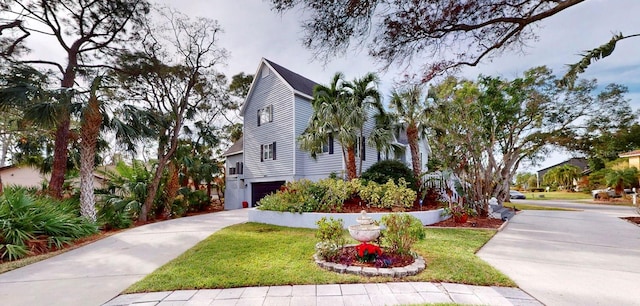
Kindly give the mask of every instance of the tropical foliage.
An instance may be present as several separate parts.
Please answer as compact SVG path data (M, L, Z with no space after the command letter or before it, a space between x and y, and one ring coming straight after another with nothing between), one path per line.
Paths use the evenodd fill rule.
M383 160L375 163L364 172L363 172L361 177L363 180L375 182L379 184L384 184L391 180L398 182L402 179L408 183L408 187L418 192L418 186L417 179L413 172L408 168L406 164L398 160L393 160Z
M364 149L365 145L373 146L380 151L388 144L391 136L388 129L385 125L385 112L380 100L380 95L376 88L378 79L375 74L370 73L359 79L355 79L351 82L345 81L342 73L336 73L328 86L318 84L313 91L314 96L312 101L313 113L308 125L303 134L299 136L300 147L309 152L314 159L323 150L323 145L334 139L340 144L345 165L347 178L351 180L361 175ZM374 128L365 135L365 125L372 115L374 119ZM359 157L359 168L356 162L356 157Z
M480 77L477 81L461 80L450 78L430 88L431 112L429 124L431 145L436 159L446 168L452 169L462 180L470 184L467 194L468 200L477 205L476 210L480 213L486 212L489 197L495 197L501 202L508 197L509 186L520 164L524 161L534 161L547 151L549 145L569 143L596 130L612 129L634 117L624 96L626 88L613 84L605 87L603 91L596 93L596 81L582 81L574 88L557 88L557 78L546 67L538 67L527 71L522 77L510 80L494 77Z
M637 168L631 167L632 168L616 169L611 169L606 172L605 178L607 185L615 188L615 192L620 195L624 194L624 188L632 187L637 186L640 181L640 174Z
M559 83L563 86L567 86L572 87L580 74L585 72L585 71L591 64L612 54L618 42L625 39L636 37L640 37L640 34L624 35L621 32L613 36L608 42L591 50L584 51L581 55L582 59L576 63L568 65L568 70Z
M427 132L428 110L428 105L425 94L423 89L423 85L414 84L404 88L395 89L392 93L390 103L390 111L389 115L394 123L396 132L405 131L407 136L416 188L420 188L422 184L421 179L423 162L419 148L419 141L426 138Z
M559 187L565 190L573 190L574 183L580 176L582 172L579 167L572 165L567 164L561 166L555 167L546 172L543 178L543 185L550 186Z
M102 193L98 203L98 222L108 229L113 228L124 228L129 227L132 223L132 218L137 218L141 212L141 208L147 196L148 186L152 174L142 161L133 160L132 164L128 165L121 161L116 165L115 170L109 170L101 171L107 182L107 186L100 192Z
M14 187L8 187L0 197L0 260L15 260L34 253L45 252L52 249L61 248L76 239L96 233L98 229L94 223L78 215L78 205L77 200L58 201L44 196L36 196L26 189Z
M275 193L265 196L259 203L259 209L268 210L294 212L342 212L345 201L352 199L361 199L360 205L364 208L373 207L402 210L412 207L416 197L416 192L408 187L406 182L401 178L397 184L392 179L384 184L356 179L349 181L329 178L314 182L305 179L289 182Z
M537 187L537 175L533 173L525 172L520 172L522 173L517 173L515 177L515 186L518 188L528 190L532 189Z

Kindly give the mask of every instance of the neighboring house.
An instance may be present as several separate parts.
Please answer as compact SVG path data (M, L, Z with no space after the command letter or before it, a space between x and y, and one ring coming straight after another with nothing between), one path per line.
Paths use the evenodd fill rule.
M49 182L50 174L45 175L41 173L37 168L28 166L22 166L12 165L8 166L0 167L0 177L1 177L3 186L7 187L13 185L25 187L36 187L41 188L44 182Z
M309 153L300 149L297 138L306 128L313 113L311 102L314 87L317 83L264 58L260 62L253 81L240 113L243 118L243 138L234 144L223 154L226 158L226 170L225 209L240 209L245 201L250 206L254 206L264 196L276 190L286 182L302 179L317 180L328 177L333 172L343 177L344 161L339 143L331 138L324 148L324 153L319 154L314 160ZM363 169L367 169L382 157L375 148L364 145L359 147L357 158L362 159ZM374 119L367 121L364 135L368 135L373 128ZM366 144L366 138L361 143Z
M628 158L628 166L630 167L634 167L640 170L640 150L636 150L629 152L620 154L619 157L622 158Z
M572 165L578 167L582 172L582 174L586 174L589 170L588 163L587 159L583 158L570 158L570 159L549 167L539 170L537 173L538 186L542 188L542 184L544 176L548 171L554 168L565 165Z

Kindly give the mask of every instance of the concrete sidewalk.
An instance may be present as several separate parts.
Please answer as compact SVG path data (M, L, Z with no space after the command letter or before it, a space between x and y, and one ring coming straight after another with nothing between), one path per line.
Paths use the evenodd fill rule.
M480 257L507 275L517 283L519 287L547 305L640 305L640 235L640 227L620 219L611 214L594 211L561 212L555 211L524 211L511 219L506 228L489 241L478 253Z
M246 222L248 210L242 209L182 218L146 225L122 232L82 247L42 261L0 275L0 304L14 306L29 305L100 305L110 300L134 283L220 229L238 223Z
M543 305L521 290L516 288L472 286L462 284L419 282L401 282L397 283L340 284L322 285L305 285L214 289L171 291L120 295L103 306L129 305L133 306L152 305L193 305L205 305L266 306L270 305L279 306L307 306L396 305L407 305L431 303L451 303L475 305Z

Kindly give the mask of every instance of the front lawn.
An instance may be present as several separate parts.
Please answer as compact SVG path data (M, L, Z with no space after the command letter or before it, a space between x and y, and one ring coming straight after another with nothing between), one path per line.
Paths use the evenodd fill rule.
M543 210L564 211L577 211L573 209L572 209L557 207L544 206L527 204L510 202L511 203L503 203L503 206L506 207L510 208L514 208L514 207L519 210Z
M577 200L592 199L591 193L574 192L558 191L553 192L523 192L526 196L528 200Z
M316 241L314 236L315 230L283 227L254 223L247 223L233 226L220 230L180 256L162 267L127 289L127 293L153 291L188 289L305 284L321 284L375 282L393 281L391 278L378 277L372 278L330 272L317 267L312 258ZM427 262L427 269L420 274L402 279L408 281L450 282L483 285L516 286L510 279L475 256L475 252L487 242L496 232L490 230L437 229L426 229L427 239L416 244L414 248Z

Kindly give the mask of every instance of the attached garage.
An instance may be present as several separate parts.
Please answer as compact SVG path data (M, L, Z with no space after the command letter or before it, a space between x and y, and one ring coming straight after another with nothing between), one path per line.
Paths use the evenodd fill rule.
M265 196L274 192L278 190L281 186L285 184L285 181L274 181L272 182L267 182L251 183L252 207L258 206L255 204Z

